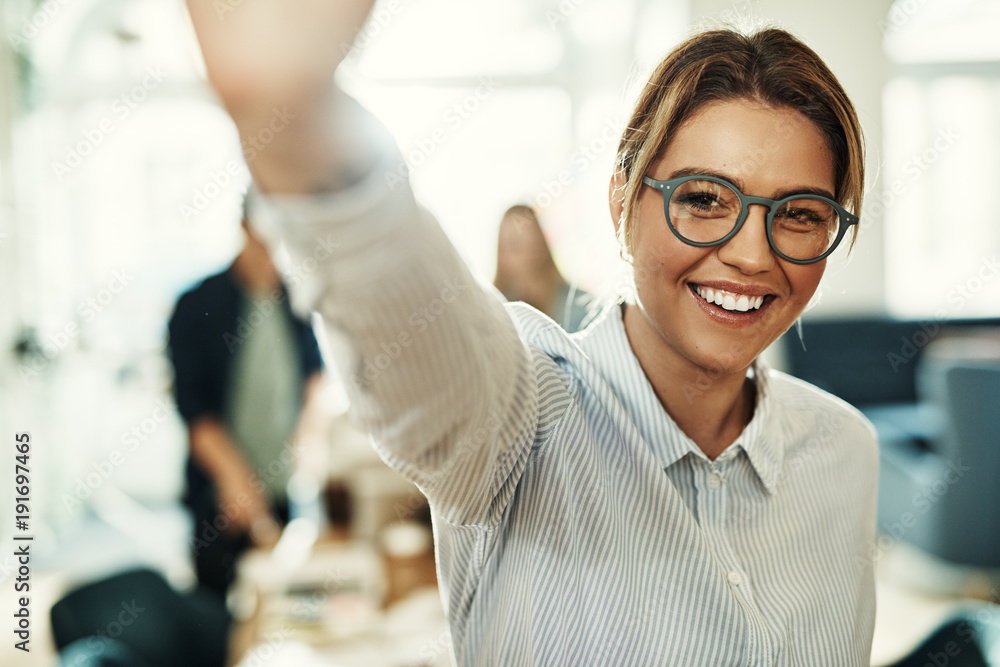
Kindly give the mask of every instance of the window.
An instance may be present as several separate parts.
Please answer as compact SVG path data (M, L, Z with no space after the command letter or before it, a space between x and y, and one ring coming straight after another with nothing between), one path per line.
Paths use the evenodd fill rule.
M995 37L1000 24L1000 1L980 1L908 0L895 2L885 24L885 47L893 71L885 89L883 193L866 202L866 208L885 208L887 297L890 310L898 316L935 319L1000 316L1000 212L996 185L1000 180L1000 44Z
M418 198L433 212L480 279L493 280L498 222L504 210L515 203L534 204L563 275L589 289L603 289L619 271L618 250L608 209L607 189L617 145L631 101L627 84L630 73L644 76L653 62L677 42L687 25L686 2L651 3L640 0L523 0L501 3L484 0L381 0L361 35L344 71L344 85L385 122L400 144Z

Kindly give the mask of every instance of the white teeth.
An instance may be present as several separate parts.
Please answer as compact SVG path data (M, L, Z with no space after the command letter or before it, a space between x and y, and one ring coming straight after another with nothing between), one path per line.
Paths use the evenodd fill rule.
M746 312L750 310L758 309L762 306L765 296L753 296L732 293L707 287L697 286L696 291L707 303L714 303L729 311Z

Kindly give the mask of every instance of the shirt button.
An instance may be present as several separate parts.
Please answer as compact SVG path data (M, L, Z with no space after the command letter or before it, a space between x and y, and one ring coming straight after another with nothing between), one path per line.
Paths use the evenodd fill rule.
M708 477L707 484L708 488L713 490L717 489L721 486L722 480L717 474L713 474Z
M730 571L727 576L728 581L734 586L739 586L742 582L742 577L739 572L735 571Z

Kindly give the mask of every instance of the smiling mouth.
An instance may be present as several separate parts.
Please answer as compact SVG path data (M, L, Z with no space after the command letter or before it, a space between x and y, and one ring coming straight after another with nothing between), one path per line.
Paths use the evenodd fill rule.
M747 312L757 310L772 296L755 296L735 293L694 284L690 287L703 299L710 304L713 304L727 311L734 312Z

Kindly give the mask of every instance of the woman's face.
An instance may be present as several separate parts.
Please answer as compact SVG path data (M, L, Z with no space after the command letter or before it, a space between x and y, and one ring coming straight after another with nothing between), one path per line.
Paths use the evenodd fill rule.
M766 238L766 207L752 205L741 231L723 245L704 248L687 245L673 234L666 223L661 191L643 185L633 226L632 249L639 315L625 319L629 337L638 355L672 364L678 362L717 372L743 372L767 346L792 325L814 294L825 268L825 261L802 266L785 261L773 253ZM679 127L661 158L646 175L662 181L693 172L725 177L747 195L778 199L797 191L825 191L832 199L835 188L834 159L825 139L816 126L799 112L786 108L773 108L746 100L710 103ZM723 291L722 306L708 301L703 296ZM748 297L740 306L752 305L745 313L732 308L742 294Z

